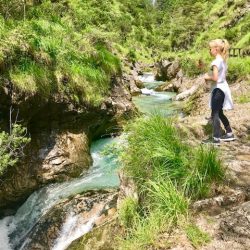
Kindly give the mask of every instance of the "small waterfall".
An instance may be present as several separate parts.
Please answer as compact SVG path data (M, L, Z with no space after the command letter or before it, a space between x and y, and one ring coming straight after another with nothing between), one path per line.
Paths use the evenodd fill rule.
M156 3L158 1L156 0L152 0L152 4L154 7Z
M4 219L0 220L0 250L12 250L9 240L9 239L8 235L10 231L14 230L13 224L11 227L11 221L13 217L5 217Z
M64 224L61 233L59 237L56 241L55 246L51 249L54 250L64 250L76 239L82 236L87 233L92 229L95 222L98 217L98 213L92 217L87 221L80 217L81 216L73 215L69 215Z
M144 82L145 83L150 83L155 81L155 77L153 73L149 72L148 73L144 73L143 75L138 77L140 81Z
M174 107L172 100L172 97L175 96L175 93L169 92L158 92L154 90L158 86L163 84L164 82L160 81L156 81L155 78L154 74L151 72L147 72L140 76L139 75L139 80L143 82L145 87L145 88L141 89L142 93L142 95L133 97L133 100L138 109L145 114L160 113L164 116L168 116L172 115L177 111L177 107Z
M110 138L102 139L93 143L91 147L91 153L93 160L93 164L87 175L81 177L67 182L49 185L33 193L18 210L15 216L6 217L0 221L0 250L13 250L21 242L23 242L23 248L28 242L27 236L43 215L44 215L55 205L63 199L88 190L95 190L109 188L114 188L119 186L119 178L116 169L118 166L115 155L103 155L102 152L107 145L111 145L115 142L119 143L120 138L116 138ZM93 217L81 227L73 230L73 236L68 234L68 238L76 237L81 232L86 232L92 228L93 221L96 217ZM66 231L69 226L78 218L70 216L64 227ZM62 232L62 236L67 234ZM61 243L57 240L57 244Z

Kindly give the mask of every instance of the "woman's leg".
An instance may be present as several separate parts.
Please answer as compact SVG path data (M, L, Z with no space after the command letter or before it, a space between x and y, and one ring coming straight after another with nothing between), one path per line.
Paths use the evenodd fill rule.
M228 133L232 133L232 131L229 121L225 115L224 116L223 110L220 110L219 113L219 117L223 124L225 128L227 134Z
M220 138L221 136L220 118L219 114L222 110L225 96L224 92L218 88L215 88L212 93L212 98L211 102L212 110L212 117L213 133L213 137L216 138Z
M213 109L212 112L212 119L213 133L213 137L218 139L219 137L220 139L221 133L220 119L219 116L219 110Z

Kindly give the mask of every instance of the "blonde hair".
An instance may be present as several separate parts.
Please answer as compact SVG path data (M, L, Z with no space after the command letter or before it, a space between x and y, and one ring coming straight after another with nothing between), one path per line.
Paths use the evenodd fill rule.
M227 59L229 55L229 50L230 46L227 40L225 39L216 39L209 42L209 44L210 47L216 47L221 51L219 51L221 55L224 60L228 60Z

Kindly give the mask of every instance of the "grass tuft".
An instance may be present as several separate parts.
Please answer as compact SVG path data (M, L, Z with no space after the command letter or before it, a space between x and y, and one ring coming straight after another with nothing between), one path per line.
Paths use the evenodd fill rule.
M185 229L186 234L188 238L194 247L197 248L210 242L211 241L211 237L206 233L200 230L200 228L193 224L189 224Z
M178 129L177 122L173 119L166 119L157 114L150 117L141 117L136 119L133 123L128 125L128 142L121 154L121 162L127 175L134 179L139 191L139 201L138 208L139 214L139 219L135 220L127 230L127 238L119 241L123 249L146 249L149 245L155 248L159 232L167 232L176 225L183 226L188 219L190 202L202 197L206 197L212 193L212 184L221 181L224 176L222 165L215 148L206 146L192 147L183 141L183 136ZM188 228L189 238L193 237L194 245L197 244L195 237L198 229ZM156 219L158 213L163 215L160 220ZM154 218L154 223L151 218Z

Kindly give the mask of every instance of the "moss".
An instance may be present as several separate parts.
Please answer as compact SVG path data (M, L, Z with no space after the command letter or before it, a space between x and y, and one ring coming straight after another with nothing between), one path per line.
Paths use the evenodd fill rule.
M68 248L68 250L82 250L91 249L110 250L116 250L117 248L117 243L115 238L114 240L114 235L118 235L120 232L120 228L116 220L115 220L106 224L101 226L102 227L95 228L90 232L86 234L79 239L75 240Z

